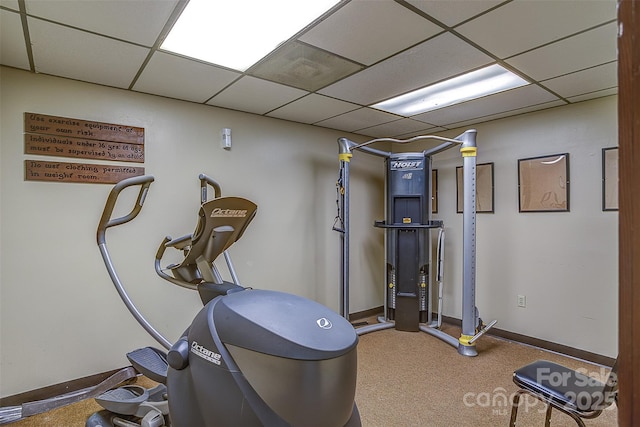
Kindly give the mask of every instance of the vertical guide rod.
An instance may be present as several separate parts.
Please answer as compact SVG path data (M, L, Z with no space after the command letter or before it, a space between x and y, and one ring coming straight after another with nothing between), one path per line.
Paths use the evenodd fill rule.
M341 269L342 281L341 303L340 314L349 321L349 226L349 168L351 155L340 155L340 164L342 179L342 187L340 190L340 195L343 227L342 240L342 264Z
M466 356L474 356L478 354L474 344L470 341L476 333L477 320L477 311L475 303L476 259L476 165L477 149L475 141L475 133L464 133L464 141L460 149L463 159L463 183L464 187L463 194L463 291L462 314L462 329L459 341L458 352Z

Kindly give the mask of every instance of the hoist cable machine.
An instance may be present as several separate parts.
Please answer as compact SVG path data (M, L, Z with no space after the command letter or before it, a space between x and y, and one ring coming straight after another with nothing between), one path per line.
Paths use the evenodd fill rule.
M358 144L346 138L338 138L340 169L337 185L338 191L338 214L333 228L342 235L341 301L341 314L348 319L349 313L349 166L354 149L384 158L386 166L385 207L386 220L375 221L374 226L385 230L386 263L386 277L384 311L378 323L361 327L356 330L359 335L390 328L405 331L422 331L433 335L457 348L459 353L466 356L477 356L475 342L498 321L485 325L480 318L475 302L476 256L476 130L469 130L453 139L430 135L418 136L408 139L379 138ZM463 160L464 200L463 211L463 281L462 326L461 336L457 339L441 331L444 239L444 221L431 220L431 156L456 146L460 147ZM422 152L393 153L373 148L368 145L378 142L389 142L402 144L425 139L438 140L441 144ZM435 274L431 270L431 231L439 230ZM431 286L438 281L438 299L437 320L433 319Z

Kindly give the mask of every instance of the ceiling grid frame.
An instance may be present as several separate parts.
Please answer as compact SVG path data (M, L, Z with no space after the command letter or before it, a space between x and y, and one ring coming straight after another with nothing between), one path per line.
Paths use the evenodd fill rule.
M38 19L68 29L61 34L76 38L88 48L103 37L119 43L107 43L115 56L127 51L126 44L148 49L143 58L128 58L122 65L136 71L125 89L167 97L162 86L172 85L171 98L356 133L372 137L392 137L418 133L430 129L444 130L485 121L617 94L617 81L611 70L616 68L615 43L606 27L616 20L616 0L567 0L521 3L528 0L459 0L455 7L423 0L380 0L377 8L365 0L343 0L244 72L177 55L161 49L162 43L189 0L122 0L102 3L99 7L86 4L74 9L82 0L49 0L43 5L41 0L0 0L0 14L8 19L18 15L22 24L21 33L4 33L19 24L0 28L3 48L0 52L0 65L105 85L92 75L88 63L84 74L65 71L65 63L41 62L43 49L59 49L64 40L42 40L47 28L39 29L39 40L32 39L35 29L29 26L28 19ZM514 104L513 99L519 92L500 97L492 95L439 109L437 121L421 121L418 114L408 117L386 113L372 108L371 96L363 96L363 91L383 94L387 99L431 84L440 81L492 64L500 65L548 93L550 101L540 102L536 97ZM304 89L305 79L313 79L313 73L322 69L323 63L304 62L310 75L293 76L294 81L279 82L252 74L260 65L275 61L286 45L300 43L322 52L322 57L344 59L363 67L318 88ZM536 71L520 60L533 52L539 67L544 67L544 61L555 61L553 54L568 58L578 50L590 51L581 40L596 40L599 51L586 57L584 53L565 71L535 79ZM501 28L487 28L487 34L480 23L495 21L507 28L527 27L523 34L535 35L530 40L518 34L503 35L510 54L504 56L493 41L500 43ZM364 37L354 37L353 29L333 26L365 7L368 20L353 25ZM451 46L451 55L444 65L432 62L436 58L420 57L420 52L427 54L434 43L442 43L441 50ZM373 24L387 22L384 33L398 38L378 46L366 37L366 32L381 29ZM163 55L172 55L181 75L171 76L168 70L158 69L160 62L153 60ZM235 77L211 91L211 79L218 79L216 73L205 79L206 68L224 70L220 76ZM488 57L488 64L469 64L456 47ZM120 82L125 71L115 66L107 71L113 74L111 81ZM343 52L356 52L360 49L367 51L365 64L360 58L345 56ZM262 94L273 97L263 102L268 109L256 106L252 99ZM529 9L538 20L533 22L515 12ZM130 32L120 21L139 23L142 27ZM253 91L239 90L248 76ZM137 39L154 40L150 47L128 36L135 33ZM182 79L193 79L183 93L179 83ZM203 95L194 101L193 93L199 85ZM395 62L403 65L403 70L385 68ZM337 30L352 37L330 37ZM28 58L28 67L17 59L18 54ZM289 94L276 96L278 84ZM367 126L354 130L352 125L360 121ZM537 27L553 36L535 33ZM565 22L552 15L555 9ZM396 31L404 26L413 26L406 31ZM333 111L329 108L332 103L340 107ZM563 53L564 44L573 51ZM127 20L114 20L124 14ZM414 27L423 21L424 29ZM96 30L109 28L109 34ZM408 83L403 74L413 79ZM94 16L102 10L104 16ZM298 105L305 111L295 111Z

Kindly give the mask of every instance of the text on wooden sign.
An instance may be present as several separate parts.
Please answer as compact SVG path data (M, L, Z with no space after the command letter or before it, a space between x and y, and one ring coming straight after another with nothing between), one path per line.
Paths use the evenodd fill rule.
M42 135L26 133L24 136L25 140L25 154L33 154L53 156L98 159L102 159L112 161L135 162L140 163L144 163L144 145L92 140L82 138L68 137L62 137L50 135Z
M87 139L129 143L134 144L144 144L144 128L114 124L61 117L25 112L25 132L32 133L73 137L81 137Z
M76 163L54 162L30 160L25 160L25 180L30 181L48 181L78 183L95 183L114 184L126 178L143 175L145 171L144 167Z

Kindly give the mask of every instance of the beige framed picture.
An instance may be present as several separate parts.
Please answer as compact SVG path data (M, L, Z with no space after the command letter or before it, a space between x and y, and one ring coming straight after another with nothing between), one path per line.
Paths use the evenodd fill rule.
M618 197L618 165L619 161L618 154L618 147L602 148L602 211L615 211L619 210Z
M564 153L546 156L522 159L518 159L518 174L519 212L544 212L569 211L569 153Z

